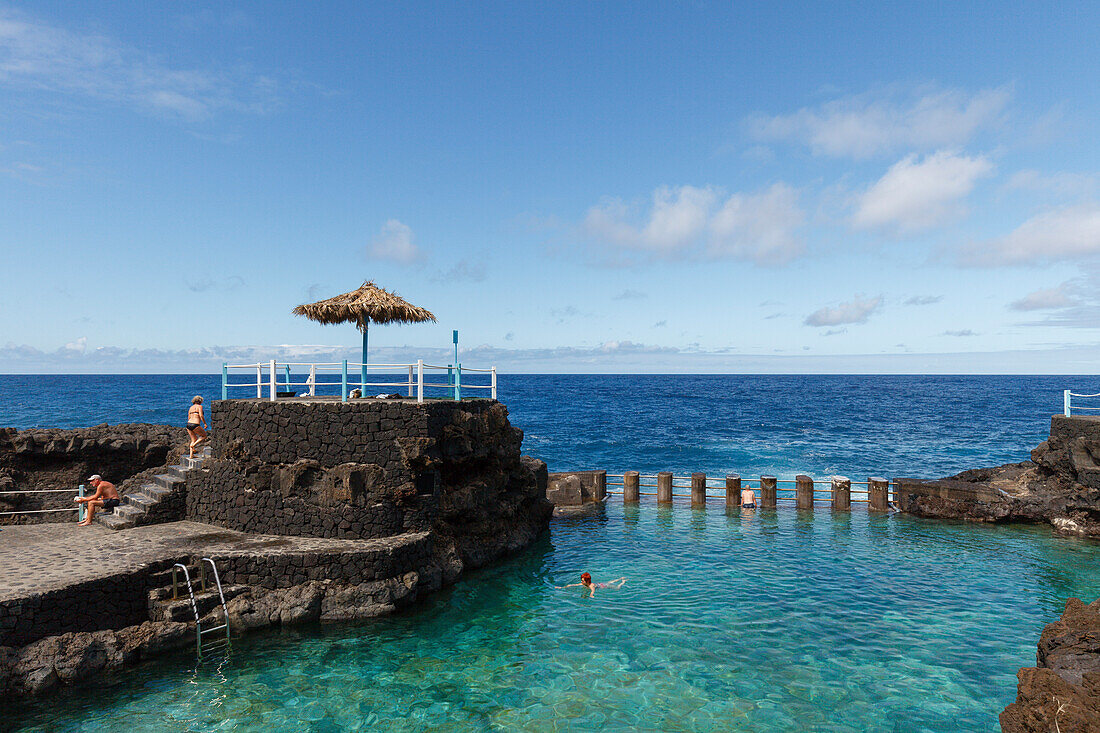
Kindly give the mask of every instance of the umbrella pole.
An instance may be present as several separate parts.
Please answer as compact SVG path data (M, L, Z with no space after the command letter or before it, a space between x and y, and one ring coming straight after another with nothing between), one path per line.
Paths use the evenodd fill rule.
M364 324L362 332L363 336L362 345L361 383L361 396L365 398L367 396L366 391L368 352L368 332L369 324Z

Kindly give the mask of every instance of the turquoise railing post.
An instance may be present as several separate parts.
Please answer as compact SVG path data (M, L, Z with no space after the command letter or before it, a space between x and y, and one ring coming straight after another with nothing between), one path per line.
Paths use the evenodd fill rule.
M454 398L456 402L461 400L461 363L457 364L456 363L455 378Z
M342 402L346 402L348 398L347 380L348 374L348 363L345 359L342 364L341 398Z
M1064 390L1064 416L1071 416L1071 390Z
M222 384L221 397L223 401L228 399L227 391L228 385L228 368L227 363L223 362L222 379Z
M291 384L290 386L291 378L291 370L289 365L285 365L285 374L286 390L287 392L291 391Z
M452 393L452 399L454 399L454 378L453 365L448 365L447 370L447 383Z
M366 334L367 330L370 330L371 322L366 320L363 325L363 362L359 367L359 393L365 397L366 395Z
M86 503L80 503L78 506L78 521L84 521L85 517L86 509ZM79 485L78 492L78 497L83 498L85 495L85 485Z

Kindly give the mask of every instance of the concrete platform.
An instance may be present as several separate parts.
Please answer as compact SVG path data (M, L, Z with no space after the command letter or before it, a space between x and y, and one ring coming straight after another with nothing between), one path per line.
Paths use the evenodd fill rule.
M390 554L400 547L422 538L417 534L371 540L352 540L256 535L251 535L197 522L181 521L113 532L101 526L78 527L74 523L7 526L0 531L0 603L59 590L83 583L140 571L154 565L185 556L206 555L216 557L290 555L306 553L329 554L355 553Z

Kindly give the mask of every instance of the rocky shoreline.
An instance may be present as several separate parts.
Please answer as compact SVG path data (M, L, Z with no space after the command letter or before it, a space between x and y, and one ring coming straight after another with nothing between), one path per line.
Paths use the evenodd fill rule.
M1100 451L1100 418L1056 416L1052 417L1050 437L1032 451L1029 461L967 471L948 478L932 481L898 479L897 504L900 511L924 517L985 522L1022 522L1047 524L1060 533L1100 539Z
M1047 524L1057 533L1100 540L1100 418L1056 415L1052 417L1049 438L1033 450L1029 461L967 471L944 479L929 481L898 479L896 491L898 510L922 517L996 523L1017 522ZM1044 629L1038 645L1037 666L1018 671L1018 697L1000 716L1002 731L1014 733L1100 731L1100 599L1088 604L1071 597L1061 618Z
M61 685L86 683L93 675L120 670L180 649L193 649L196 643L195 623L181 621L153 620L120 629L89 632L71 632L44 638L20 648L0 647L0 695L39 696ZM314 581L288 588L271 590L255 585L227 602L229 626L233 636L265 628L316 622L341 622L367 619L389 614L442 587L442 574L438 572L424 577L415 571L400 577L351 585L328 580ZM221 624L220 610L203 619L207 627Z
M1054 730L1063 733L1082 733L1100 731L1100 599L1088 605L1073 597L1067 601L1063 615L1044 629L1039 642L1036 667L1024 668L1018 672L1018 697L999 715L1003 733L1047 733Z

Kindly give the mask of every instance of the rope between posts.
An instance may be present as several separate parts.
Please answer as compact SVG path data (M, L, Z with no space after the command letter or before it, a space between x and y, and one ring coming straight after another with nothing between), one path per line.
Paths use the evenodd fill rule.
M706 494L705 499L725 500L725 496L712 494ZM676 493L670 495L675 498L692 498L692 494ZM870 499L858 499L854 497L850 499L852 503L870 503ZM638 496L658 496L658 493L648 492L638 492ZM778 496L776 500L791 501L795 501L797 497L786 497ZM613 496L623 495L623 491L606 491L607 495L615 495Z

